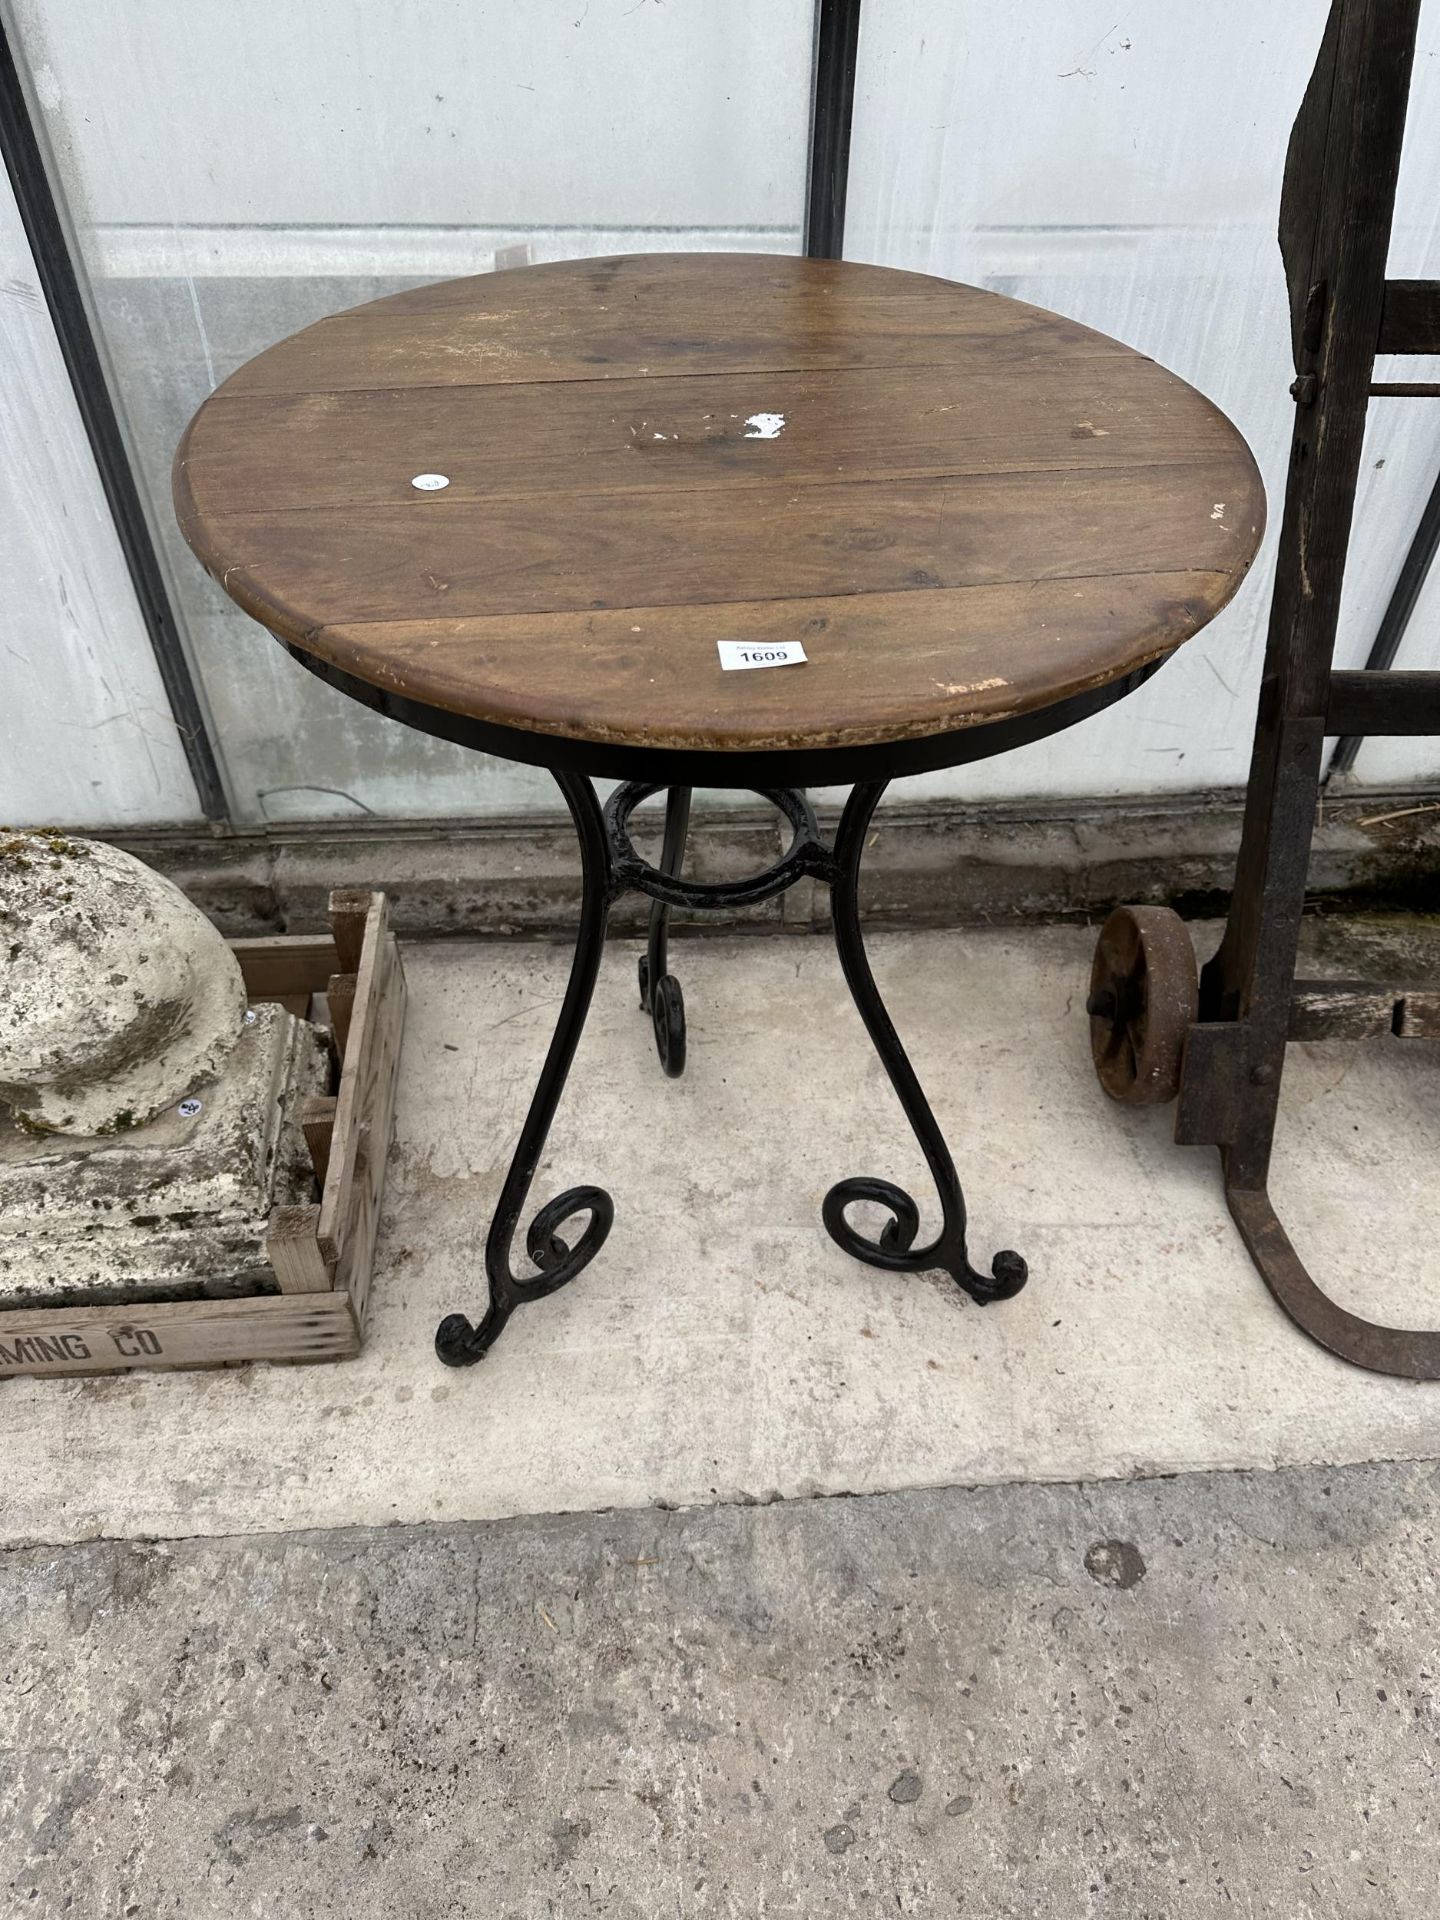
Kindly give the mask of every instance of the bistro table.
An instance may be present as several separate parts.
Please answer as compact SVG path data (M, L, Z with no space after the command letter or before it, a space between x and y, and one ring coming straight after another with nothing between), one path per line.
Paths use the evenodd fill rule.
M516 1274L513 1244L590 1002L613 899L636 889L653 903L639 986L666 1072L684 1068L684 1001L667 959L667 912L758 903L807 875L828 884L840 966L940 1192L941 1228L924 1246L912 1196L876 1176L842 1178L822 1205L825 1228L855 1258L894 1272L945 1271L977 1302L1011 1297L1027 1279L1024 1260L1001 1251L984 1273L969 1263L964 1202L951 1155L879 995L862 943L856 890L867 828L890 779L975 761L1060 731L1131 692L1232 597L1255 555L1264 522L1264 490L1247 446L1226 417L1186 383L1110 337L1007 297L908 272L796 257L661 254L556 263L424 286L321 321L244 364L197 412L175 457L174 494L184 536L221 587L317 677L385 716L474 749L550 768L573 818L583 861L581 922L564 1002L486 1241L489 1300L477 1320L450 1314L435 1335L441 1360L468 1365L488 1350L514 1309L573 1280L605 1242L614 1204L600 1185L575 1186L538 1208L523 1235L533 1274ZM794 830L784 857L753 879L699 884L681 871L692 787L757 790ZM667 813L659 865L644 860L630 838L634 808L663 789ZM828 845L804 789L841 782L853 788ZM855 1203L876 1201L891 1217L874 1238L849 1218ZM592 779L621 781L602 809Z

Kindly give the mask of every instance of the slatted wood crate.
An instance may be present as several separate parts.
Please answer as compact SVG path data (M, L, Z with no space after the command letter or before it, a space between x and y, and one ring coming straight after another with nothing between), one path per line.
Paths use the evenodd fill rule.
M104 1306L67 1306L0 1312L0 1375L77 1375L145 1368L201 1367L257 1360L320 1361L355 1357L361 1346L392 1122L405 999L405 979L382 892L337 891L329 896L330 935L232 941L251 1001L276 1000L303 1017L315 992L327 993L339 1072L335 1094L308 1100L300 1116L320 1185L319 1203L277 1209L270 1219L265 1249L279 1292L236 1297Z

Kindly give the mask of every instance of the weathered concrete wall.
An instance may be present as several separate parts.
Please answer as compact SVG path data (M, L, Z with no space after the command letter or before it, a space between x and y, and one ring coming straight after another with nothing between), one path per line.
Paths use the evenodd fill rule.
M865 861L865 908L873 918L897 925L1007 924L1096 918L1123 901L1169 901L1189 915L1222 913L1231 887L1243 806L1238 796L1197 794L1147 802L893 805L878 816ZM231 935L322 930L330 887L383 887L390 897L393 922L402 934L571 934L579 901L579 857L568 821L518 819L456 826L374 824L216 837L190 831L124 835L124 844L176 881ZM1315 900L1425 910L1440 906L1440 802L1413 794L1326 796L1317 828L1309 872ZM777 857L783 840L774 815L701 812L691 835L692 870L703 879L754 872ZM825 924L825 890L804 882L782 898L737 915L734 923L772 932ZM646 903L631 895L614 909L613 928L641 927Z

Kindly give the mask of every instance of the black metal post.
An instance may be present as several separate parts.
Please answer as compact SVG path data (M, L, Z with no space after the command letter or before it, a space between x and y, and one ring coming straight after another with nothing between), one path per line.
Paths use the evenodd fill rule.
M104 372L60 214L4 23L0 20L0 146L45 297L170 706L206 819L226 821L228 813L218 762L207 729Z
M819 0L817 27L804 252L811 258L834 259L842 258L861 0Z
M638 979L641 1010L651 1015L658 1057L667 1076L679 1077L684 1071L686 1048L685 1012L681 986L668 969L668 921L671 908L666 902L656 899L651 902L648 927L647 952L638 961ZM691 802L691 788L671 787L667 791L661 872L675 879L680 875L687 836Z
M1378 627L1364 670L1383 671L1392 667L1440 543L1440 472L1436 479L1398 575L1389 603ZM1338 740L1329 763L1328 775L1342 774L1353 769L1364 735L1345 735Z

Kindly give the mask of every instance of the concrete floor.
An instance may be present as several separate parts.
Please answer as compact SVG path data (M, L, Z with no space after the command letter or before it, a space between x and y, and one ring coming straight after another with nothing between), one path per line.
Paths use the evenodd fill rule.
M481 1301L483 1234L555 1015L569 957L561 947L452 944L407 949L411 999L368 1351L354 1364L0 1385L0 1443L9 1468L0 1539L18 1542L219 1534L1051 1479L1440 1455L1440 1391L1355 1373L1301 1339L1268 1299L1224 1209L1215 1154L1174 1147L1172 1109L1120 1110L1096 1086L1081 1007L1092 936L1077 929L877 936L875 967L954 1147L970 1201L974 1256L1013 1245L1031 1261L1032 1282L1015 1301L979 1310L942 1278L883 1275L842 1255L819 1227L822 1194L842 1175L883 1173L910 1187L934 1216L923 1163L840 982L830 942L812 937L676 943L692 1024L686 1077L665 1081L635 1002L633 945L611 952L535 1197L597 1179L615 1196L615 1228L600 1256L574 1286L518 1314L491 1355L471 1372L443 1370L430 1343L443 1313ZM1440 1049L1389 1041L1291 1048L1275 1190L1296 1241L1345 1303L1420 1326L1440 1318Z
M20 1915L183 1916L183 1920L505 1920L957 1915L986 1920L1156 1920L1221 1914L1263 1920L1427 1920L1435 1912L1437 1700L1436 1469L1405 1466L1064 1487L1019 1487L423 1527L11 1551L3 1567L6 1911Z
M818 1228L820 1196L841 1175L883 1172L931 1202L917 1155L820 939L684 941L675 950L691 1013L691 1070L665 1083L633 1001L634 948L613 951L535 1197L600 1179L617 1201L613 1237L580 1282L518 1316L481 1367L447 1373L429 1348L441 1312L477 1302L482 1234L564 983L563 950L458 944L406 950L412 997L369 1347L353 1365L0 1384L7 1496L0 1520L0 1814L9 1912L88 1916L738 1916L902 1913L1166 1920L1225 1913L1289 1920L1431 1920L1440 1625L1434 1574L1440 1390L1359 1375L1304 1343L1267 1299L1224 1213L1213 1155L1173 1147L1170 1112L1115 1109L1093 1084L1081 1006L1091 936L1058 930L877 936L874 964L962 1165L977 1257L1013 1244L1034 1273L1018 1300L979 1311L938 1279L881 1275L845 1259ZM1297 1242L1345 1302L1416 1324L1440 1320L1440 1057L1422 1044L1292 1047L1274 1189Z

